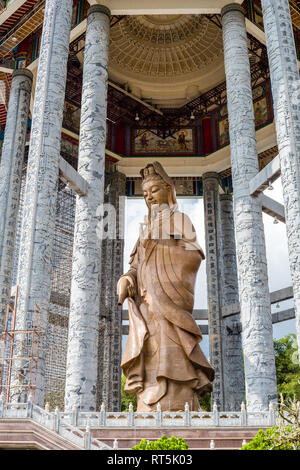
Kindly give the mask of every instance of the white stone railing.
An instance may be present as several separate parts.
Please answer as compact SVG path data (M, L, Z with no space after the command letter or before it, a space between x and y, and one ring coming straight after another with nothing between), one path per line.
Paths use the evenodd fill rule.
M111 449L107 445L96 439L91 439L90 428L122 428L126 427L145 428L169 428L184 427L196 428L231 427L270 427L276 425L277 419L276 411L271 404L268 411L248 412L243 403L239 412L221 412L214 406L212 412L198 411L200 412L190 411L187 404L184 412L171 412L158 410L153 412L134 412L131 404L128 412L107 412L102 404L100 412L82 412L75 408L69 412L62 412L57 409L53 412L41 408L31 403L9 403L3 404L0 399L0 418L10 418L19 419L30 418L45 427L53 431L82 448L99 449Z
M171 412L158 410L153 412L134 412L131 406L128 412L110 412L105 410L103 404L100 412L81 412L75 408L70 412L59 412L60 420L66 423L83 428L87 426L96 428L103 427L111 428L130 427L148 428L167 427L173 428L180 427L202 428L213 427L270 427L276 424L276 412L271 405L269 411L253 412L247 412L243 403L240 412L219 412L215 406L213 412L194 411L190 411L187 405L184 412Z
M97 439L91 437L90 427L86 419L85 432L70 423L68 419L57 409L53 412L43 409L38 406L33 404L29 401L26 403L5 403L4 404L0 396L0 419L31 419L37 423L57 434L68 441L82 449L91 450L110 450L112 448Z

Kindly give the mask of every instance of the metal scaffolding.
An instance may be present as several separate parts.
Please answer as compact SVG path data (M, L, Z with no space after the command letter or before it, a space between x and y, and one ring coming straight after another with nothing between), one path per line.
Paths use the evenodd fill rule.
M66 367L68 329L72 267L73 238L74 234L75 204L75 194L71 191L60 180L57 198L56 214L51 279L51 292L48 321L47 334L46 362L45 385L45 401L49 403L52 409L57 406L64 408L64 398Z
M5 328L1 339L3 342L3 355L1 367L0 382L0 393L3 395L6 402L13 400L16 394L21 397L25 397L32 396L32 401L34 401L38 363L38 356L41 330L40 329L40 323L41 311L37 304L35 304L31 329L16 330L16 316L18 297L18 286L16 289L13 305L8 304L6 313ZM12 374L17 375L17 384L12 386Z
M46 364L45 377L45 401L48 402L53 409L57 406L63 409L64 403L64 396L66 365L68 325L71 283L72 265L72 259L74 228L75 210L75 195L63 182L59 181L56 208L56 216L53 249L51 280L51 292L48 316L48 325L45 333L46 337L46 355L45 360ZM12 284L16 286L19 254L20 235L22 222L22 216L24 201L24 193L26 178L26 167L24 167L22 181L16 237ZM69 162L74 165L75 162Z

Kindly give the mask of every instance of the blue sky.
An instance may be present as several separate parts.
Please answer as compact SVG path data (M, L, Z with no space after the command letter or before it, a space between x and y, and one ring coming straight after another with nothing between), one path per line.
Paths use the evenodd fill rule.
M270 216L263 214L266 242L267 259L268 263L269 287L270 291L277 290L291 285L291 280L288 259L286 228L284 223L273 224L273 220ZM147 209L143 199L127 199L126 206L126 225L124 259L124 272L127 272L130 253L137 239L139 231L139 223L143 221L144 217L147 213ZM189 215L195 227L197 234L198 240L205 253L205 237L204 222L203 199L178 199L179 209ZM206 261L201 264L198 274L195 289L195 308L207 308L206 275ZM295 333L295 319L273 325L273 336L278 339L290 333ZM282 190L280 178L273 185L274 190L265 190L266 195L282 203ZM284 310L293 306L293 301L280 302L280 306L272 305L272 311L277 311ZM208 337L204 336L201 346L205 354L208 356ZM127 301L123 306L127 309Z

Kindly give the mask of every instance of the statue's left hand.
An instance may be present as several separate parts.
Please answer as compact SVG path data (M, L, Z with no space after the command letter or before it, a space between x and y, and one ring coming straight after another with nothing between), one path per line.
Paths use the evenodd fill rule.
M117 285L117 294L119 298L118 301L118 305L122 305L124 301L127 297L131 297L135 295L136 294L135 289L130 283L130 281L125 277L121 277Z

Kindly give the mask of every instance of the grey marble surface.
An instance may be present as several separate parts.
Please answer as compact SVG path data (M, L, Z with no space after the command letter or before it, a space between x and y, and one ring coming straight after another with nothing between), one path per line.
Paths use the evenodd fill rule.
M270 71L277 139L280 162L286 223L290 268L293 285L298 347L300 352L300 84L297 58L288 0L262 0L263 16Z
M82 410L94 411L96 407L96 398L99 324L99 298L101 271L101 241L98 233L99 225L99 210L104 201L104 182L105 158L108 57L110 20L106 14L96 10L96 5L88 16L87 23L84 58L83 81L78 171L88 184L88 191L86 196L77 196L76 205L71 292L65 397L65 409L72 409L75 404Z
M117 411L121 411L121 370L122 340L122 309L118 304L118 299L116 291L117 283L120 277L123 273L123 262L124 240L123 235L125 222L124 218L126 183L126 179L125 175L119 172L113 172L105 174L105 202L112 204L116 212L116 239L103 239L102 246L101 270L100 311L100 320L98 354L97 406L98 410L103 402L107 410Z
M277 401L276 375L273 345L272 325L264 232L260 202L249 194L249 181L258 173L258 164L249 62L244 14L238 10L239 6L235 4L234 9L227 7L222 12L223 37L228 107L231 153L232 175L234 195L234 210L239 288L241 310L242 336L244 355L247 407L249 411L267 410L270 401Z
M215 378L213 384L212 400L220 410L224 409L224 358L222 352L222 317L220 299L220 281L219 260L220 252L219 248L220 226L219 195L219 178L217 173L205 173L202 178L203 184L205 224L205 232L206 248L205 252L206 260L207 289L208 309L209 352L210 362L215 371Z
M16 230L22 175L22 168L24 157L30 101L32 82L32 72L20 70L13 74L5 131L0 170L0 334L3 330L5 325L6 307L10 297Z
M240 411L240 405L245 399L245 387L241 333L239 330L240 314L233 317L223 318L222 325L222 346L224 377L224 409L227 411ZM220 254L219 258L220 282L221 286L220 289L221 297L220 302L222 308L239 302L238 282L234 225L233 208L232 195L223 194L219 196L220 218Z
M52 253L58 180L61 130L65 91L72 8L73 0L48 0L45 6L45 10L35 94L28 161L28 165L20 243L17 282L19 286L19 299L17 311L17 329L32 328L35 303L39 306L41 313L40 325L41 333L45 333L47 325L48 310L50 297L50 278L52 263ZM35 403L43 406L45 363L45 334L40 334L36 382ZM22 346L21 336L16 349L16 354L31 355L32 334ZM12 378L14 400L19 399L17 370ZM25 381L29 379L29 364L25 362L22 366L26 376Z

